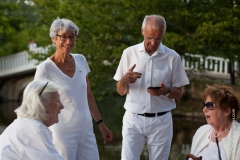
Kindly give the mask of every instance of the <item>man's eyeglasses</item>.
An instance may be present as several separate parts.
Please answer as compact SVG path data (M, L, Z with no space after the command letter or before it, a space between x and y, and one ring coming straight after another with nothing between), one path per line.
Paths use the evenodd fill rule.
M152 42L152 40L157 43L160 43L161 42L163 38L155 39L149 37L145 37L145 38L148 42Z
M217 105L212 102L206 102L208 103L203 102L202 105L203 109L205 107L209 110L213 110L215 107Z
M39 96L40 96L46 87L48 83L49 82L47 82L39 94Z
M67 41L68 37L70 40L70 41L74 41L78 38L77 37L76 35L73 36L61 35L56 34L56 36L59 36L61 41Z

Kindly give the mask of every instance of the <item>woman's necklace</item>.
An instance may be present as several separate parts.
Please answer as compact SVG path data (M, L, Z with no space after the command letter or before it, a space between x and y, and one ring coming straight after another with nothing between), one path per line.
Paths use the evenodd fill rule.
M231 128L232 124L228 127L230 128L228 128L219 135L218 136L216 131L214 128L214 130L216 133L215 135L214 133L214 137L218 137L222 135L226 132Z
M58 60L60 58L57 58L53 55L51 58L52 61L57 65L60 70L68 72L71 71L72 67L73 69L73 65L75 68L75 61L74 63L73 58L70 54L68 57L68 60L66 62L62 62Z
M73 59L73 57L71 55L68 59L68 62L66 63L67 65L66 71L69 72L70 68L69 70L69 65L71 65L71 63L70 63Z

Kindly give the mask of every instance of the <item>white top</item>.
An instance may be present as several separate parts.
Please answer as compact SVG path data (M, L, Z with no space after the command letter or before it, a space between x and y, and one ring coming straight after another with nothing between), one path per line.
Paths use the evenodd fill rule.
M116 73L114 77L115 80L119 81L124 74L135 64L137 65L133 71L142 73L142 77L140 78L134 83L129 84L129 92L128 92L124 107L127 110L134 113L153 113L167 111L174 109L176 105L174 100L162 95L157 97L151 95L146 91L149 86L159 86L159 82L163 82L165 86L172 88L175 87L180 87L189 84L189 81L182 64L180 56L173 50L165 46L161 43L156 51L155 51L151 57L145 50L144 43L141 43L130 47L124 50L118 67Z
M218 151L218 149L217 144L211 141L202 151L200 151L198 155L197 156L197 157L202 156L204 160L205 159L214 160L219 160ZM223 147L222 142L217 143L219 144L219 147L222 160L227 160L226 154Z
M59 91L60 96L60 100L64 107L59 115L59 122L55 124L50 127L52 129L64 131L75 131L84 130L88 128L92 128L93 124L92 123L92 119L89 108L88 104L87 95L87 88L86 77L90 70L86 60L84 56L80 54L71 54L73 57L75 62L76 68L74 75L72 78L63 73L50 58L47 59L39 65L37 67L34 80L47 79L52 81L62 87ZM87 116L87 121L85 120Z
M228 160L240 160L240 125L237 121L233 120L233 124L227 136L221 139L222 146L221 150L225 150L224 151ZM193 155L198 155L211 141L209 138L209 137L213 130L212 126L207 124L200 127L196 132L194 136L192 141L191 152Z
M23 118L17 118L14 122L9 125L0 136L0 159L3 160L39 160L64 160L64 157L59 154L58 153L55 148L52 141L52 135L50 130L40 121L34 120L35 119Z
M33 50L37 48L37 45L34 41L33 43L29 43L28 48L29 46L29 50Z

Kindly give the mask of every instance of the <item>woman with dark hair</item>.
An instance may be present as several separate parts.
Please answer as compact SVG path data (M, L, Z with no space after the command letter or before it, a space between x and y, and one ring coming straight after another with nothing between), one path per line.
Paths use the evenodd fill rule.
M200 127L196 132L193 138L192 144L191 153L196 156L202 156L203 159L220 160L240 160L240 126L236 119L237 118L240 106L239 107L239 102L232 88L227 86L217 85L207 86L203 94L204 101L203 104L203 111L206 118L208 124Z

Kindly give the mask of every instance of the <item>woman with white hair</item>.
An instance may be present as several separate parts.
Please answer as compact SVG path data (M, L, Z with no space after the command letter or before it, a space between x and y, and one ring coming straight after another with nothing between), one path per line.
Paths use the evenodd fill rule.
M57 151L69 160L98 160L99 156L97 144L93 129L92 116L102 133L104 144L112 140L112 133L106 126L98 109L93 95L91 91L88 76L90 69L86 60L82 54L75 54L71 53L76 43L79 31L79 29L71 20L58 18L52 22L50 29L50 37L56 48L55 52L38 66L35 75L35 80L43 79L48 79L55 82L55 83L65 87L60 91L61 95L61 101L65 107L59 116L61 122L50 127L53 134L53 142L56 147Z
M23 100L21 106L15 110L17 117L3 132L0 137L0 160L10 159L41 160L45 159L64 160L64 157L57 152L55 146L53 145L51 132L48 127L58 122L58 115L63 107L60 101L60 97L58 91L60 89L57 85L50 81L31 81L27 86L24 91L23 96Z

